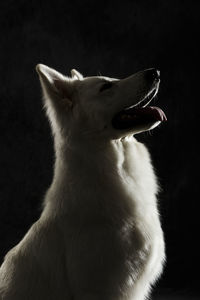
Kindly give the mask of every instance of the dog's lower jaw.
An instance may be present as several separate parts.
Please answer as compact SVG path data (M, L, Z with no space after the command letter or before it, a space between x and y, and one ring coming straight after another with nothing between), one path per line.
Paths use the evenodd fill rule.
M104 299L123 299L121 293L127 294L126 299L133 299L142 300L148 295L151 286L161 273L164 260L164 241L157 210L156 197L158 188L148 152L143 144L137 142L135 138L125 138L100 145L96 144L92 149L91 144L76 145L72 148L66 148L63 154L59 153L55 166L55 174L53 182L46 196L46 202L42 218L57 218L64 228L72 228L73 236L79 236L80 240L68 240L67 245L71 258L75 263L69 266L70 276L70 283L72 290L82 293L83 291L92 288L105 291ZM106 288L113 293L113 297L106 298ZM110 286L100 286L108 281L110 281ZM100 265L101 258L104 262L105 269ZM117 285L120 290L115 290ZM83 269L84 277L81 276ZM62 148L56 151L63 151ZM115 239L118 235L119 240ZM70 229L67 235L70 235Z

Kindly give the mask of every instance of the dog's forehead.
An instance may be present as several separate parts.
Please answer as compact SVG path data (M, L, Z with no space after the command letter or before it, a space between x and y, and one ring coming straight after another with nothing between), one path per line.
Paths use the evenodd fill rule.
M86 77L82 80L78 81L78 94L83 97L88 97L91 95L92 95L98 91L102 85L108 82L118 81L118 79L104 76L93 76L91 77Z

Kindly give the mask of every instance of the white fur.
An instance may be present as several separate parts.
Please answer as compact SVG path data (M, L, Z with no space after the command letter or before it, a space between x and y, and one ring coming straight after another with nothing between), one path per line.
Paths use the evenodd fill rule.
M110 121L116 112L127 106L134 105L150 92L142 72L136 74L124 80L119 80L103 77L93 77L83 78L81 74L75 70L72 71L72 78L68 78L53 70L43 65L38 65L37 70L39 74L44 94L44 101L51 124L54 137L55 149L55 160L54 177L51 185L46 194L43 211L39 220L33 225L20 243L8 252L0 269L0 300L7 300L126 300L144 300L149 294L151 286L161 273L164 260L164 241L156 202L157 184L148 151L144 145L136 141L132 134L155 127L157 123L144 128L136 128L127 132L113 129ZM99 93L100 86L106 81L111 81L115 86Z

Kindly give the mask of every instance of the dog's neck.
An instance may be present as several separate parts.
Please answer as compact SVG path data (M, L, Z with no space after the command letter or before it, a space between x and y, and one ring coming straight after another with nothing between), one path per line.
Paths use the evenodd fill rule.
M67 144L60 144L55 147L56 158L55 171L55 176L59 175L61 168L67 172L71 174L76 174L76 171L81 172L85 172L89 173L89 170L93 170L93 174L96 173L101 172L106 168L110 168L110 172L117 168L122 160L124 160L124 156L125 154L123 148L124 148L123 141L121 140L105 141L107 140L97 141L88 141L86 140L81 142L77 140L76 142Z
M137 191L134 197L137 197L138 191L143 189L142 183L146 184L145 179L146 174L143 173L143 163L147 164L146 172L152 173L152 169L149 160L148 153L142 144L138 143L134 137L128 137L120 140L107 141L101 142L97 141L81 143L79 142L67 145L64 143L55 143L56 157L53 181L45 199L46 207L52 207L56 215L56 206L62 206L63 210L58 210L64 212L71 209L78 209L84 211L86 207L93 207L93 216L95 208L98 210L97 203L107 203L107 201L115 203L119 206L122 205L124 206L127 198L127 211L130 202L132 202L134 187ZM122 198L121 204L115 198ZM150 191L154 194L156 192ZM151 174L152 178L155 177ZM137 183L135 179L137 177ZM153 181L153 186L155 185Z

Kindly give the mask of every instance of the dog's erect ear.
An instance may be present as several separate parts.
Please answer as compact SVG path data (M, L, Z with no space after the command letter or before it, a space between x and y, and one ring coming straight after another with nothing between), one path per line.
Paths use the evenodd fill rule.
M48 67L47 66L42 64L38 64L36 67L36 71L38 72L43 90L45 98L49 98L53 100L55 97L61 99L62 101L61 100L62 104L64 102L66 106L70 107L73 105L72 100L72 91L73 93L72 83L69 78L66 77L60 73L53 69Z
M72 78L79 80L82 80L83 79L83 75L81 73L74 69L73 70L72 68L71 73Z

